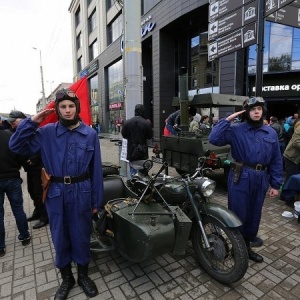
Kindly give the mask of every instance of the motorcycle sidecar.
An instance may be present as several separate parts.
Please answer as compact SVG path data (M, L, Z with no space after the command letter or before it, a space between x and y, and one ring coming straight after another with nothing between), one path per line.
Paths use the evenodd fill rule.
M116 250L126 259L133 262L141 262L165 253L172 253L176 255L183 255L186 249L192 222L182 211L178 206L170 206L166 207L159 203L154 202L146 203L142 201L138 203L138 196L131 191L124 183L121 177L117 175L112 175L104 178L104 201L108 215L109 230L106 231L112 244L115 247L109 247L102 243L99 234L97 239L100 249L90 248L92 250L100 252Z

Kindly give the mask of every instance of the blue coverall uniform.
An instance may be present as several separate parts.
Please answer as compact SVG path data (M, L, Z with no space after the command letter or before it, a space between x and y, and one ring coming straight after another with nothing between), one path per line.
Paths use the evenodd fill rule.
M44 127L38 128L38 124L27 118L21 122L13 136L11 137L9 145L12 151L24 155L31 155L35 153L41 153L42 160L46 170L50 175L59 177L70 176L79 176L89 172L90 178L80 182L69 184L51 182L47 195L46 204L52 238L56 253L56 266L61 269L73 261L78 264L83 265L88 265L91 259L90 246L90 238L92 226L92 209L99 209L103 198L103 178L101 164L101 156L99 140L97 133L94 129L82 123L77 128L70 130L59 123L45 125Z
M238 183L234 183L234 174L231 168L228 178L228 208L234 212L239 217L243 224L240 230L245 239L253 240L257 235L261 218L262 208L267 191L270 186L275 189L279 189L283 181L283 176L282 157L276 131L271 127L263 125L257 129L246 122L233 124L225 119L221 119L213 128L209 136L210 143L217 146L223 146L229 144L231 147L231 154L235 161L251 165L255 165L260 164L268 168L264 171L258 171L245 165L242 169Z

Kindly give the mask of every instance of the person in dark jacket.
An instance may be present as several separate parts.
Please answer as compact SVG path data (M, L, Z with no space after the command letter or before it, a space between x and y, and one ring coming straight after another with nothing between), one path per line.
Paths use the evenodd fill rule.
M290 177L292 176L300 173L300 119L296 119L294 122L293 127L293 134L285 150L283 155L286 169L286 173L284 185L283 184L282 190L283 190ZM293 207L294 207L294 197L284 197L283 193L280 198L281 200L285 201L286 205Z
M72 270L72 262L76 263L78 268L78 277L77 282L82 288L87 297L95 297L98 293L97 287L93 280L88 276L88 267L91 260L90 239L92 228L92 214L97 212L100 208L103 200L103 175L101 165L101 153L99 139L97 132L89 126L83 123L79 117L80 109L80 101L72 90L63 89L56 92L55 108L46 109L31 117L23 119L10 139L9 146L13 152L25 155L32 155L40 152L45 169L51 178L49 188L45 202L48 213L51 235L56 254L55 262L60 271L63 280L55 295L54 300L66 299L69 292L75 284L75 280ZM40 123L55 111L58 117L58 122L39 127Z
M0 130L6 130L10 128L10 126L8 122L6 121L8 120L3 120L3 119L0 115Z
M164 136L165 135L178 135L178 129L180 125L180 110L178 110L169 115L165 122ZM192 106L191 105L188 109L188 114L189 118L195 116L197 112L196 107Z
M280 149L282 156L285 148L285 138L284 129L282 125L278 122L278 118L274 116L273 115L270 119L270 125L276 132L278 137L280 148Z
M23 205L22 180L20 176L21 161L19 157L10 151L9 146L9 140L12 134L11 132L4 130L0 130L0 200L0 257L4 256L6 252L5 236L4 217L4 198L6 194L16 221L17 227L19 232L18 239L23 243L21 244L25 246L29 244L31 239L30 234L28 230L28 224L26 215L24 211Z
M266 114L263 97L254 97L245 101L242 111L233 113L225 119L221 119L213 128L209 136L210 143L217 146L223 146L229 144L231 147L231 154L234 161L228 175L228 208L231 210L239 217L243 224L240 229L248 249L248 253L249 259L259 263L263 262L263 257L252 250L250 242L255 239L257 235L261 218L262 209L267 190L271 198L278 196L280 187L283 181L283 175L282 158L276 132L269 126L263 125L263 119ZM232 120L243 113L244 122L235 124L230 123Z
M46 208L42 200L43 189L42 188L41 174L41 170L43 166L41 158L39 154L32 155L34 156L24 158L22 165L24 169L27 174L27 189L30 196L33 201L34 206L34 210L31 216L27 220L30 222L36 220L40 220L31 228L38 229L43 227L48 224L48 217L47 213ZM7 120L10 124L13 133L15 131L21 121L27 117L23 112L14 110L16 111L11 111Z
M137 160L143 160L148 159L148 147L147 140L153 138L153 130L149 121L145 117L145 107L141 104L137 104L135 107L135 116L125 121L121 133L124 139L127 139L127 159L130 163ZM137 172L130 164L130 175L133 176Z

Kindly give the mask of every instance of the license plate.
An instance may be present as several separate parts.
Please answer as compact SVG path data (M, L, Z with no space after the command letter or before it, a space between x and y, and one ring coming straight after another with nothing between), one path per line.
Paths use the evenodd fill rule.
M152 161L156 163L163 164L163 159L161 158L157 158L159 157L152 156Z

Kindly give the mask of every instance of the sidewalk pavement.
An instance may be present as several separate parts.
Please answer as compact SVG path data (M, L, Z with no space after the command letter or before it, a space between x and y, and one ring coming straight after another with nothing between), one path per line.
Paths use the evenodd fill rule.
M187 252L184 256L162 255L151 260L138 264L128 262L116 252L110 253L93 253L93 259L90 265L89 274L94 279L99 290L99 295L93 299L110 300L135 300L139 299L148 300L165 300L220 299L224 300L245 299L291 299L300 299L300 239L299 230L300 226L295 218L286 218L281 215L284 210L293 211L280 200L267 198L265 202L259 235L264 241L264 245L256 250L264 257L264 262L260 264L249 262L249 267L246 274L242 280L230 286L220 284L209 276L197 265L192 248L188 248ZM0 299L36 300L53 299L60 282L61 278L54 265L55 252L53 248L49 226L35 230L31 229L35 222L29 223L30 231L32 238L31 244L25 247L17 239L18 231L7 198L5 204L5 222L7 251L5 256L0 259ZM118 163L118 147L111 143L108 136L100 140L103 161ZM27 193L26 184L26 174L22 171L24 199L24 209L29 217L33 211L33 204ZM69 299L79 300L87 299L81 288L76 284L69 294ZM226 190L218 189L211 200L226 205L227 197ZM74 265L73 272L77 272Z

